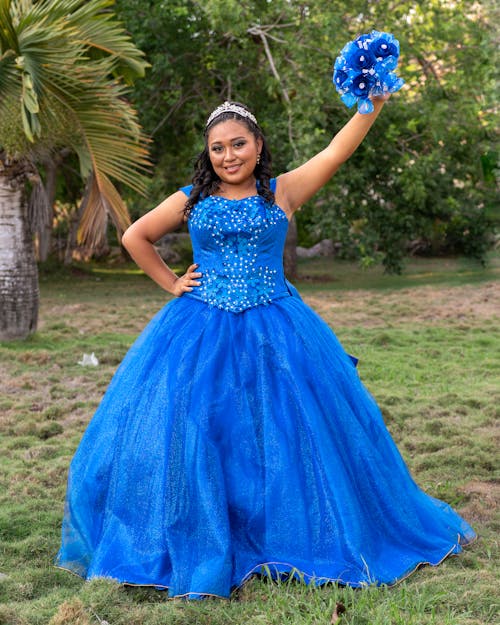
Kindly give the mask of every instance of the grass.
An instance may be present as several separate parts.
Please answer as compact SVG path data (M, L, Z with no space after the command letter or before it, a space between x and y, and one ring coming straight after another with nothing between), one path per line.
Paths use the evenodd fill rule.
M497 585L499 476L496 462L499 407L498 385L500 362L498 259L494 257L486 269L464 259L415 260L409 264L403 276L383 276L378 268L363 271L348 263L319 259L303 262L299 268L304 279L296 283L305 300L328 321L347 350L360 358L359 374L380 405L389 428L418 483L430 494L450 502L475 528L480 538L457 558L450 558L437 568L425 567L393 588L373 587L357 590L330 585L319 589L292 581L273 582L253 577L231 600L209 599L200 602L166 601L166 593L146 588L123 587L106 580L86 581L51 566L58 546L67 471L71 457L118 363L147 321L169 298L138 271L102 267L55 275L42 274L40 330L26 341L0 344L0 452L2 460L0 495L0 625L95 625L107 621L111 625L248 625L329 625L338 602L347 608L339 622L345 625L484 625L498 622ZM96 369L77 365L83 354L94 351L101 362Z

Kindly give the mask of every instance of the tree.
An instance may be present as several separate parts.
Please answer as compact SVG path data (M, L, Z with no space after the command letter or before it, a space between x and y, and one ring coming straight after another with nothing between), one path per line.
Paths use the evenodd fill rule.
M81 177L85 182L81 211L80 239L90 245L95 245L109 213L120 234L129 223L127 209L111 178L139 192L144 192L148 167L147 142L137 120L136 112L125 98L129 86L136 77L142 76L148 63L109 10L114 0L0 0L0 319L0 339L24 338L36 329L38 306L38 282L33 250L33 226L37 219L36 212L44 209L44 190L37 164L50 162L63 149L68 148L78 156ZM29 185L32 190L30 201L27 196Z
M144 0L116 0L119 13L144 48L153 67L149 80L142 81L133 95L145 126L155 139L154 153L158 166L150 189L158 202L170 190L187 181L191 169L189 159L199 148L206 113L226 98L239 99L252 107L270 140L277 173L294 166L321 149L353 112L343 106L331 83L333 61L344 44L358 34L374 29L392 31L401 42L400 72L408 85L389 102L365 142L329 183L297 216L300 240L311 243L326 236L342 243L342 253L369 263L380 259L388 270L399 271L409 245L430 250L460 252L482 257L487 245L491 221L495 129L495 73L491 65L495 55L492 2L431 0L419 3L397 0L362 1L316 0L307 3L300 0L169 0L168 4Z

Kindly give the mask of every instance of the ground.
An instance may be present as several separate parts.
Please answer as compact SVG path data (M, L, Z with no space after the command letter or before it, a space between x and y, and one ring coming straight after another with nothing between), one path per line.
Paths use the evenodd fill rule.
M320 591L292 583L272 584L252 579L231 601L215 600L201 603L165 602L165 594L146 589L127 589L99 579L89 584L51 565L58 546L67 469L74 450L113 373L134 338L169 297L133 268L116 270L97 266L91 270L43 276L39 331L27 341L0 344L0 451L3 469L0 478L0 600L0 625L94 625L105 620L111 625L183 625L200 624L328 625L339 601L347 607L339 622L348 625L484 625L498 622L497 575L500 481L498 472L500 337L500 304L499 261L493 261L486 269L463 259L440 259L412 262L403 276L384 276L377 269L364 272L349 264L324 260L306 262L300 267L304 278L296 284L304 299L329 323L347 350L358 357L360 376L381 407L386 423L418 484L427 492L448 502L473 525L480 538L457 558L450 558L438 568L425 567L393 589L369 588L358 592L333 586ZM94 352L101 362L97 368L79 366L83 354Z

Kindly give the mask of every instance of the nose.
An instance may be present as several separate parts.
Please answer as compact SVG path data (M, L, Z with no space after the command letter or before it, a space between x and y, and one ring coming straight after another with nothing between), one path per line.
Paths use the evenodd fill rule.
M234 161L235 159L234 153L232 147L228 147L225 151L224 156L224 161L229 162Z

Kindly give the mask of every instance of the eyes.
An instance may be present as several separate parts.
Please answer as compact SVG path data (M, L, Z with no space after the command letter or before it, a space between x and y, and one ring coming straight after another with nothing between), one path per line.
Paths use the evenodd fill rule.
M232 144L233 149L240 149L244 147L247 143L247 141L245 140L238 140L233 143ZM211 147L211 151L215 153L219 153L223 152L224 148L222 145L216 144L212 146Z

